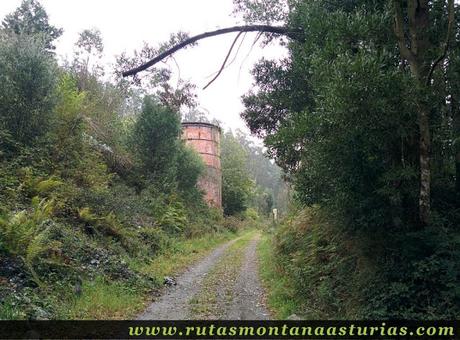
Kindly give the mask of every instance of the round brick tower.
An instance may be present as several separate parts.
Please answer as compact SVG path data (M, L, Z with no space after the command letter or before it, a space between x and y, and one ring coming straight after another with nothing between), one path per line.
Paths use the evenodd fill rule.
M183 128L182 137L185 140L186 144L190 146L200 154L206 166L206 170L200 178L197 185L205 192L205 199L209 205L220 208L222 207L222 174L220 158L220 141L221 131L220 127L209 123L199 122L183 122L182 125Z

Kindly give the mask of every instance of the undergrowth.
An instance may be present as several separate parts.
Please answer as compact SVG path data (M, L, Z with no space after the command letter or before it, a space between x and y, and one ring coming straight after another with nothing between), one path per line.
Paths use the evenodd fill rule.
M212 247L234 235L243 224L240 220L234 222L226 221L219 212L206 207L202 201L195 201L186 206L183 198L174 194L163 194L152 186L137 192L117 178L108 179L110 187L97 188L93 186L81 188L72 181L56 177L48 178L27 172L26 177L19 177L18 187L1 191L5 195L14 194L15 198L0 208L0 319L71 319L75 318L96 319L128 317L141 310L153 291L162 286L164 276L176 273L201 256Z
M417 231L389 230L384 233L347 232L333 223L319 207L310 207L294 213L277 227L274 235L267 234L260 246L262 278L269 291L268 302L277 317L285 318L292 314L308 319L386 319L390 318L411 319L454 319L460 313L460 292L457 287L460 276L460 238L458 233L451 229L431 228Z

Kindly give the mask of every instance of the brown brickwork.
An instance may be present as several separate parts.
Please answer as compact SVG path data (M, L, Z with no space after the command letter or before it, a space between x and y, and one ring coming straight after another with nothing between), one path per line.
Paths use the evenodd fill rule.
M183 130L182 137L188 145L195 149L201 156L206 166L206 170L199 180L198 185L205 193L205 199L209 205L221 208L222 206L222 175L220 157L220 140L221 130L218 126L208 123L198 123L184 122L182 124Z

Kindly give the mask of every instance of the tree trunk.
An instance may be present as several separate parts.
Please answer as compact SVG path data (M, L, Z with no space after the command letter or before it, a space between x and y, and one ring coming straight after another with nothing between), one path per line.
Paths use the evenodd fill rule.
M419 132L420 136L419 143L420 181L419 206L419 217L422 225L426 225L429 224L431 207L430 208L431 186L431 149L430 122L430 114L429 110L425 104L421 103L419 106L418 118L419 122Z
M431 48L428 36L428 29L430 24L429 15L429 4L428 0L393 0L395 25L394 28L400 51L401 57L407 60L418 91L416 100L418 113L419 139L420 190L419 193L419 218L421 226L425 226L429 223L431 210L430 204L431 186L431 154L430 111L427 96L430 92L431 80L431 76L434 68L444 57L447 44L445 44L443 56L432 63L428 55L429 49ZM407 21L405 20L405 16L403 8L404 2L407 6ZM405 26L407 22L408 34L407 39ZM448 0L450 5L452 0Z

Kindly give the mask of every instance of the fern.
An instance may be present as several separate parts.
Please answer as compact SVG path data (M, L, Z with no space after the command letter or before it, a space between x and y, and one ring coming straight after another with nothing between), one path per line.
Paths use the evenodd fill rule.
M35 281L41 287L42 283L34 269L34 263L37 258L48 251L49 249L59 247L60 244L53 242L49 242L48 236L50 226L44 228L45 224L49 219L52 214L54 205L52 200L40 199L35 196L32 200L32 209L29 211L23 210L5 218L0 218L0 234L3 248L11 254L21 258Z
M50 178L45 180L43 180L39 181L35 184L34 189L35 192L42 195L48 193L54 189L62 185L64 183L60 181L53 177Z
M99 219L98 217L91 212L90 208L86 207L78 210L78 212L80 220L87 223L96 223Z
M81 221L94 225L97 229L99 231L105 235L114 237L120 240L124 237L122 236L123 232L122 228L117 218L113 212L111 212L107 215L103 217L99 217L91 212L90 208L86 207L79 210L79 217Z
M64 183L58 179L54 175L47 179L43 179L42 177L35 177L31 168L30 167L22 168L22 180L20 185L18 189L23 191L30 197L34 197L40 195L45 196L51 192L56 188L62 185Z
M179 205L176 207L171 205L167 206L163 214L159 220L159 225L164 229L170 232L174 233L178 233L182 232L185 228L188 222L184 209Z

